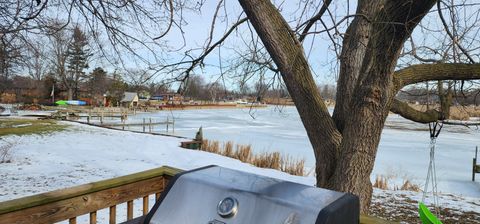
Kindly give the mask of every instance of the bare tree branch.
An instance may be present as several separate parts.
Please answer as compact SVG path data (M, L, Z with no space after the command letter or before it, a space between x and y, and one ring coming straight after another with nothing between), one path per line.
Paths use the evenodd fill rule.
M396 87L396 92L405 86L412 84L426 81L441 80L467 80L480 79L480 64L460 64L451 63L447 64L425 64L413 65L395 72L394 75L394 80Z

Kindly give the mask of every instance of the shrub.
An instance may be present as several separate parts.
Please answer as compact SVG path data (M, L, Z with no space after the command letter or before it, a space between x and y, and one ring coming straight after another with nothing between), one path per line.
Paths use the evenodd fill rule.
M6 144L0 146L0 163L10 163L11 161L11 149L13 148L13 144L9 142L5 141L4 141Z

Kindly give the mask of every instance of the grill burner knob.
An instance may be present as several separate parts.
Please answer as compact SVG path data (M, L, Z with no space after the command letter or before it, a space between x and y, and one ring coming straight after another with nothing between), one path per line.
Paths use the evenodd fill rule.
M237 213L238 209L238 200L233 197L226 197L220 201L217 207L217 212L221 217L226 218L232 217Z

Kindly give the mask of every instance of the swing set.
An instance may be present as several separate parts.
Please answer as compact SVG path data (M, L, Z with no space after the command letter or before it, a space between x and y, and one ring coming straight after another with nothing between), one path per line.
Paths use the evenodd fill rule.
M423 192L422 200L419 204L418 210L420 219L423 224L441 224L442 222L437 218L439 215L439 208L437 207L438 203L437 188L437 183L435 161L435 152L436 140L439 135L441 130L444 124L437 121L433 123L429 123L430 139L430 157L428 170ZM430 182L431 182L434 205L435 214L432 213L424 203L428 188Z
M438 206L438 198L437 181L435 161L435 151L436 141L443 127L444 123L451 124L451 122L438 121L429 123L430 140L430 152L429 165L426 179L424 187L422 199L418 206L419 218L423 224L442 224L438 217L440 213ZM430 183L433 196L433 200L434 212L430 211L430 210L425 204L425 199L429 189ZM475 181L475 173L480 173L480 165L477 165L477 158L478 148L477 146L474 159L473 160L472 181Z

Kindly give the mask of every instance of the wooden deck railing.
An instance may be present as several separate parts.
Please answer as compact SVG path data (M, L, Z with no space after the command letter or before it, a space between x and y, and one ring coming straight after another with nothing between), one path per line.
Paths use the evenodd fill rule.
M147 214L149 209L149 197L154 195L155 199L157 200L171 178L181 170L166 166L129 175L73 187L49 192L3 202L0 202L0 223L18 224L45 223L54 223L68 220L70 224L76 224L78 216L89 214L89 220L90 224L97 224L97 211L108 208L109 210L109 224L115 224L117 219L117 205L127 202L127 221L133 219L133 201L141 198L143 207L143 215ZM370 224L391 223L387 221L372 217L361 215L360 224Z
M27 224L34 223L54 223L67 220L72 224L76 224L76 218L81 215L90 214L90 223L93 224L97 222L97 211L102 209L109 208L109 223L113 224L117 221L116 206L123 203L127 203L127 221L133 218L133 200L141 198L143 201L143 214L148 213L149 204L149 196L154 194L157 200L163 191L169 179L181 170L169 167L161 167L155 169L111 179L45 193L4 202L0 202L0 223L23 223Z

